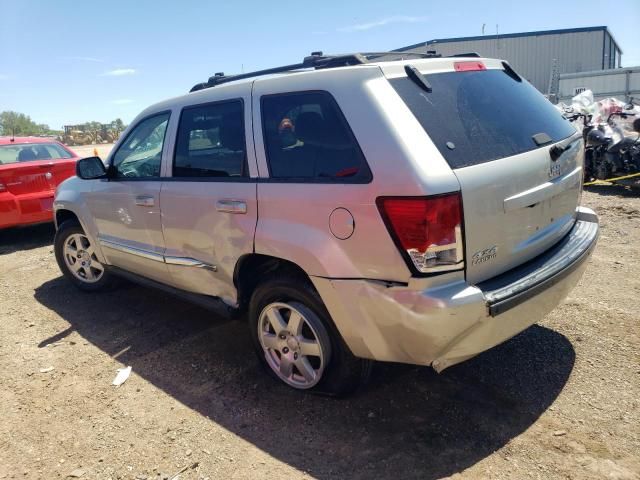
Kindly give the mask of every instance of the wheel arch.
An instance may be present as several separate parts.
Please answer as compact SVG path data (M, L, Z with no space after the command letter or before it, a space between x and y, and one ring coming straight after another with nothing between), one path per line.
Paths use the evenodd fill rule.
M55 226L57 230L63 222L71 220L75 220L78 224L82 225L80 221L78 216L72 211L67 209L58 209L55 213L54 220Z
M54 204L54 214L53 219L57 231L64 222L70 220L76 221L81 226L85 233L93 244L97 256L101 263L106 263L106 259L103 253L98 240L97 230L93 221L89 216L88 219L88 223L84 221L88 217L78 214L75 207L66 202L56 200Z
M286 259L269 255L254 253L243 255L237 262L234 270L233 281L238 293L238 305L241 310L246 310L254 290L265 277L277 274L287 274L307 282L313 287L313 283L305 270L294 262Z

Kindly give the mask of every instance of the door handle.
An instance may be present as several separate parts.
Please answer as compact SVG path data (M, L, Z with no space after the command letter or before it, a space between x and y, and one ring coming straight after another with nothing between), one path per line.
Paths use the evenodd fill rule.
M154 197L150 195L140 195L135 197L135 204L139 206L152 207L155 205Z
M247 214L247 205L245 201L239 200L223 199L216 202L216 210L220 212L232 213L237 214Z

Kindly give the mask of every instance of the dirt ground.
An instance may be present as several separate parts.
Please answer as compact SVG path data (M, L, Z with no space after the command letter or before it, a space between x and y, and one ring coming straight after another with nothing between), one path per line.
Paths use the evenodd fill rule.
M600 214L603 234L582 281L565 302L540 323L500 346L438 375L428 368L378 363L369 386L353 397L338 400L301 394L278 385L263 374L253 354L245 324L217 320L211 313L153 290L127 284L107 294L82 294L61 277L52 254L53 227L45 226L0 232L0 478L167 479L202 479L206 478L431 479L439 478L640 479L640 313L640 198L616 187L596 187L585 193L582 201ZM110 385L119 367L133 366L131 377L120 388Z
M99 144L95 145L75 146L68 147L82 158L96 155L95 154L95 151L97 151L98 155L104 160L113 147L113 144Z

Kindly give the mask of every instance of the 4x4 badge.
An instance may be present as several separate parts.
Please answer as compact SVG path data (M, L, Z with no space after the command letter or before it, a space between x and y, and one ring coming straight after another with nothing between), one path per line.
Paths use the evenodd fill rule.
M495 245L479 251L475 253L472 257L472 265L476 265L479 264L484 263L493 259L497 257L497 246Z
M561 175L561 167L559 163L551 161L549 168L549 178L553 178L557 177Z

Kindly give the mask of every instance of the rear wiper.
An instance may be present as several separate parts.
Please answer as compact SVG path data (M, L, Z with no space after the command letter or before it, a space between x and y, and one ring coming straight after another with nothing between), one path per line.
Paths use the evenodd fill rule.
M432 87L428 81L414 66L410 65L405 65L405 71L408 77L421 88L430 94L432 91Z

